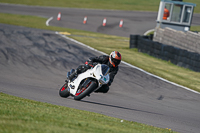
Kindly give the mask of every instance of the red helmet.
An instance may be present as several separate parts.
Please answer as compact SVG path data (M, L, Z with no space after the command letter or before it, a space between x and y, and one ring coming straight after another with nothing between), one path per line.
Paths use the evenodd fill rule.
M112 65L113 67L117 67L119 65L121 61L121 55L118 51L115 51L111 52L111 53L109 57L109 61Z

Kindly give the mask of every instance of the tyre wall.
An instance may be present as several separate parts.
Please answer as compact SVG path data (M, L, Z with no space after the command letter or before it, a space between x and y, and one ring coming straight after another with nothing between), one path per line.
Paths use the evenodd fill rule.
M153 41L151 40L149 36L131 35L130 36L130 48L138 48L138 51L141 52L146 53L157 58L172 62L172 63L177 65L183 67L190 69L194 71L200 72L200 54L196 52L192 52L185 49L180 48L175 46L167 45L159 42Z

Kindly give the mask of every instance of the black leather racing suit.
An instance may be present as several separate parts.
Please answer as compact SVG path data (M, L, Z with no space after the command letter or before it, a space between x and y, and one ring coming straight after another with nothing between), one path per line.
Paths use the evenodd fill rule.
M105 55L102 55L98 57L94 57L88 58L90 59L86 61L90 63L89 64L97 63L104 64L108 65L110 68L109 75L110 73L110 80L108 84L106 85L104 85L96 91L94 92L100 92L107 93L109 89L109 87L113 81L116 74L117 74L119 67L118 69L118 65L117 67L113 67L111 63L110 65L109 58L109 56ZM88 67L84 65L80 65L77 69L78 74L79 74L86 71L88 68Z

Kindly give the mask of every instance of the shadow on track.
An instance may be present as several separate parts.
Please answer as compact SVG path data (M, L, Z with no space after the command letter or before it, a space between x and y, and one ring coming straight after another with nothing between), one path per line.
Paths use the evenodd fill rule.
M84 100L79 101L82 102L89 103L93 104L105 106L110 107L121 109L129 110L134 111L146 113L160 115L164 115L162 114L152 112L146 111L135 109L124 107L119 106L115 105L111 105L102 103L95 102Z

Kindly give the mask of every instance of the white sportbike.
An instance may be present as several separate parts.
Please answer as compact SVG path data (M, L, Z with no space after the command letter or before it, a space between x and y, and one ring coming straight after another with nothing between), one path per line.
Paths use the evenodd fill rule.
M99 89L103 85L108 84L108 83L110 80L109 72L110 68L107 65L103 64L97 64L96 66L91 68L84 72L80 74L71 81L66 82L60 89L59 91L59 95L62 97L66 97L65 98L69 96L73 96L75 100L80 100L87 96L90 96L91 93ZM67 76L69 76L74 70L73 68L70 73L69 71Z

